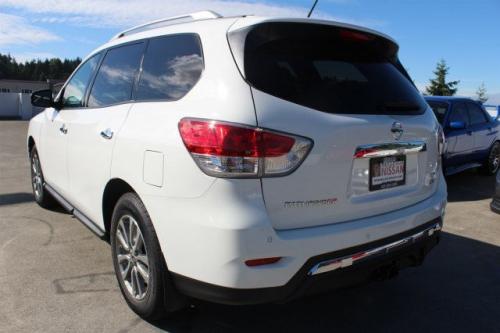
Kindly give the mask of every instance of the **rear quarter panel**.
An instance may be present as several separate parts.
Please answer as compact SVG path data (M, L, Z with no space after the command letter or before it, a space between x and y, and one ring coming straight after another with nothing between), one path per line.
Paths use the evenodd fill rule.
M185 147L179 133L178 124L183 117L205 118L252 125L256 125L255 113L250 88L240 75L229 48L226 36L228 21L221 20L208 23L200 22L189 24L189 29L182 25L169 27L168 33L197 33L200 37L203 51L205 68L200 79L190 92L178 101L142 102L133 104L123 127L117 135L110 177L122 179L132 186L144 203L152 219L163 252L171 270L177 271L184 260L184 256L175 255L182 244L188 241L187 234L191 237L203 237L199 240L216 237L210 234L192 234L201 230L197 225L209 222L215 224L220 220L220 215L227 214L230 205L214 204L207 207L200 204L203 197L213 189L218 180L203 173L198 167ZM247 196L238 192L234 196L237 202L246 203L245 199L236 199L242 196L263 204L259 180L253 179L246 182L251 193ZM150 175L143 176L145 171L154 170L154 178L159 181L151 181ZM147 152L153 152L156 162L143 158L152 154ZM232 192L242 188L229 186ZM199 216L201 211L204 219L188 217ZM156 177L159 169L164 177ZM221 202L225 199L219 196Z

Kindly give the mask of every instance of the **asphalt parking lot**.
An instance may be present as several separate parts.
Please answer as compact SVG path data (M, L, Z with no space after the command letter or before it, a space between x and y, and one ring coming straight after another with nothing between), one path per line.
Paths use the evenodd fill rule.
M99 240L73 217L63 212L43 210L34 203L31 193L29 169L25 146L26 122L0 121L0 332L159 332L261 332L265 331L408 332L444 331L457 332L500 332L500 216L488 210L494 184L493 177L484 177L472 171L449 178L449 202L442 241L420 268L405 270L395 279L300 300L286 305L270 305L251 307L231 307L207 304L200 304L172 320L154 323L146 323L129 310L118 289L113 272L109 245Z

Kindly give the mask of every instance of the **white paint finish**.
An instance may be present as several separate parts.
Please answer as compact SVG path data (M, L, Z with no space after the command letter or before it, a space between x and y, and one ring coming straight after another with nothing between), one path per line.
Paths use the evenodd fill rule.
M60 131L61 127L67 123L66 114L51 108L42 113L44 121L38 146L43 174L46 182L50 183L57 192L64 196L69 195L69 185L67 163L68 136Z
M144 160L143 179L145 183L151 185L159 187L163 187L164 162L164 157L163 153L154 151L144 151Z
M242 288L258 288L284 285L293 276L309 257L381 239L415 227L440 216L446 201L446 186L442 177L431 189L421 186L421 176L437 156L429 113L412 119L400 117L335 116L310 110L255 92L259 125L312 138L315 142L314 148L301 167L289 176L262 180L256 179L218 179L205 175L197 166L184 146L178 131L178 123L184 117L197 117L253 125L258 125L251 90L240 74L229 49L226 34L229 27L236 22L235 28L262 21L262 18L229 18L181 24L147 31L114 40L99 49L125 42L172 33L194 32L200 34L206 68L196 86L181 100L173 102L145 102L125 104L99 109L56 111L50 109L32 120L29 133L39 143L41 161L49 183L86 215L102 227L102 197L105 186L110 179L119 178L128 183L143 201L151 218L168 265L172 271L194 279L227 287ZM363 162L353 162L352 156L357 145L390 141L390 124L395 120L401 121L407 131L402 138L417 138L428 142L429 151L409 160L409 182L406 188L378 194L367 194L364 187L350 182L353 164L359 169L367 169ZM339 200L333 207L283 210L282 206L285 200L324 200L332 195ZM284 256L278 264L250 269L244 265L244 260L271 256ZM110 127L114 133L112 140L103 139L98 133ZM68 134L64 137L58 131L61 123L67 124ZM346 223L331 223L342 220Z
M208 189L215 179L204 174L196 165L184 145L178 131L178 122L185 117L215 119L251 125L256 125L254 108L250 89L239 73L228 46L226 36L219 23L214 21L212 25L190 27L190 31L194 30L200 35L204 56L205 68L199 81L189 93L177 102L141 102L133 104L126 122L117 140L111 178L123 178L138 191L147 195L155 195L178 198L201 196ZM145 185L142 179L142 160L145 149L162 152L171 162L165 164L165 174L164 185L161 189Z
M415 205L385 214L338 224L284 231L279 231L272 228L269 217L264 208L258 182L254 180L236 180L218 179L210 189L201 198L182 198L167 200L159 197L147 196L143 199L153 220L157 221L155 227L163 248L164 255L171 271L205 282L232 288L259 288L285 285L310 257L370 242L409 230L440 216L441 210L446 204L446 185L442 177L436 192L429 198ZM246 259L281 256L283 260L276 264L262 267L250 268L243 265ZM272 242L268 241L271 236Z
M65 115L68 131L68 158L69 192L65 198L85 215L104 229L102 210L102 198L105 187L110 178L113 149L117 136L127 116L131 104L122 104L104 108L74 109L64 109L60 112ZM113 136L110 140L103 138L100 133L108 128L113 132Z
M424 185L425 176L430 170L430 164L437 163L437 142L433 130L438 126L430 108L424 115L412 116L365 115L338 115L321 112L283 100L253 89L253 93L258 121L260 126L279 130L307 137L314 141L314 146L308 157L300 167L289 176L263 179L262 183L267 210L276 229L291 229L338 223L385 213L412 205L429 197L436 189L435 185L431 187ZM369 192L368 187L368 160L354 160L356 148L363 145L396 142L390 130L395 121L403 123L404 133L400 141L420 140L427 143L427 151L408 157L406 169L407 180L406 185L391 189ZM334 205L329 205L294 208L286 208L285 202L321 200L337 198ZM353 179L353 170L363 175Z

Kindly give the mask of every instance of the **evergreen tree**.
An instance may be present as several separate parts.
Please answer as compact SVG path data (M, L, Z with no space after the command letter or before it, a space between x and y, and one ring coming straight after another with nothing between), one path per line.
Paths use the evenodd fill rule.
M48 79L57 80L66 80L69 76L80 63L81 59L80 58L72 59L66 59L62 60L57 58L50 59L25 61L24 63L18 63L14 58L9 55L4 55L0 54L0 79L33 80L44 81Z
M430 86L426 87L426 91L429 95L440 96L453 96L456 92L459 81L454 81L446 82L446 77L449 71L449 67L447 66L445 61L442 58L437 64L436 70L433 72L436 77L430 80Z
M484 82L478 87L478 88L476 92L477 98L481 103L485 103L488 99L487 92Z

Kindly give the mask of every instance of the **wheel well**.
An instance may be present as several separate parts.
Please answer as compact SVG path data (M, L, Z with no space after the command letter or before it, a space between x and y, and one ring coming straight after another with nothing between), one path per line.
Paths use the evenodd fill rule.
M28 154L30 154L32 149L35 145L35 142L32 136L30 136L28 140Z
M494 141L493 141L488 151L488 158L495 144L500 143L500 140L496 140Z
M116 204L120 197L126 193L132 192L135 193L132 187L127 183L120 179L116 178L109 181L104 190L102 206L104 226L105 226L106 236L105 236L109 241L109 236L111 227L111 223L113 211Z

